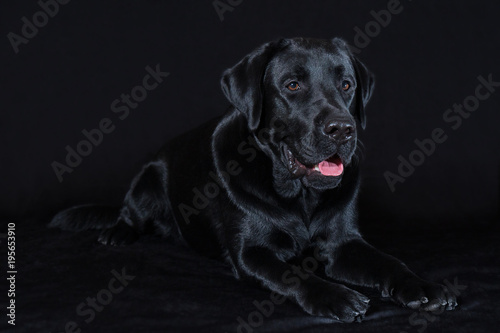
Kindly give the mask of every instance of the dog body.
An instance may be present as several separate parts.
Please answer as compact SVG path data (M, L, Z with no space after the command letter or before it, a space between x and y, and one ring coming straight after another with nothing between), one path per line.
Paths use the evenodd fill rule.
M251 277L276 293L291 298L310 314L330 317L349 322L362 318L367 310L369 299L357 291L305 271L293 264L313 253L329 279L354 285L376 288L402 305L425 310L450 309L456 307L456 299L445 287L420 279L398 260L375 249L363 240L357 228L356 200L359 186L357 130L365 125L365 108L373 89L373 78L364 65L352 55L342 39L320 40L296 38L267 43L251 53L223 75L222 88L232 106L225 115L171 141L160 152L155 160L146 165L134 180L119 212L104 208L81 206L71 208L56 215L50 225L70 229L102 228L99 241L105 244L120 245L132 242L142 233L151 229L170 238L184 241L205 255L221 257L231 265L236 277ZM302 279L291 279L290 274L296 275Z

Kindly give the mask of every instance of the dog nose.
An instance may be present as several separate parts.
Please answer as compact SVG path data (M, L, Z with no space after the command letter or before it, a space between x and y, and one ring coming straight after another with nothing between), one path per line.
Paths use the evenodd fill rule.
M351 124L347 122L335 121L330 121L325 125L324 130L324 134L328 136L334 140L342 142L347 141L353 137L354 132L354 128Z

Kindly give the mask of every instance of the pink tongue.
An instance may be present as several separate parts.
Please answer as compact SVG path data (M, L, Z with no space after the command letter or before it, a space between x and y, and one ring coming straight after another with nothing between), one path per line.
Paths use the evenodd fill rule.
M324 161L318 164L319 169L322 175L329 176L338 176L342 174L343 170L343 165L340 159L341 158L336 157L328 161Z

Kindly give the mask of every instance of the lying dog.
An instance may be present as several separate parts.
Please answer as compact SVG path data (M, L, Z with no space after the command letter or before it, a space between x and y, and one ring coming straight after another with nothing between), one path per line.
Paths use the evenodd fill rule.
M251 277L276 293L293 299L309 314L330 317L349 322L363 318L370 299L355 290L312 274L306 279L289 281L287 274L301 269L291 264L312 249L323 259L326 276L336 281L379 289L382 294L407 307L425 310L452 309L457 305L455 297L444 286L422 280L413 273L400 261L375 249L363 240L357 228L356 200L359 186L357 144L357 130L365 127L365 107L372 93L374 78L341 39L325 40L294 38L268 43L253 51L232 68L225 71L221 81L222 89L232 106L225 115L171 141L160 151L155 160L146 165L133 181L120 210L93 206L77 206L61 212L54 217L50 226L71 230L102 229L99 240L103 244L120 245L132 242L147 229L183 241L204 254L221 257L232 266L235 276Z

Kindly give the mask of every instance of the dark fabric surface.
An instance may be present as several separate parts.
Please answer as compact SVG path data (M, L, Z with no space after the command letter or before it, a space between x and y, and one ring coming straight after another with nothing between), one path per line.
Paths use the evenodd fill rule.
M169 244L164 239L147 235L131 246L117 248L100 245L96 241L96 232L86 232L78 234L45 228L40 221L23 221L17 223L17 256L18 270L16 290L17 316L16 332L63 332L74 323L83 332L238 332L238 316L248 322L249 316L255 332L498 332L500 313L495 301L500 298L500 259L499 233L489 228L478 230L458 228L452 231L402 230L391 233L384 231L368 232L367 239L381 249L405 261L409 267L423 277L438 282L448 281L458 285L460 307L455 311L426 316L398 306L381 298L376 292L356 287L371 298L371 306L363 323L343 324L319 317L309 316L291 301L276 306L268 317L257 315L254 300L260 303L271 298L269 292L252 283L234 279L230 269L221 262L205 258L187 249ZM105 303L88 323L90 306L85 305L79 310L88 312L84 315L78 314L77 309L89 297L100 297ZM131 276L122 290L112 294L109 285L114 276L113 271ZM114 281L111 286L116 292L121 283ZM258 326L260 317L264 322Z

